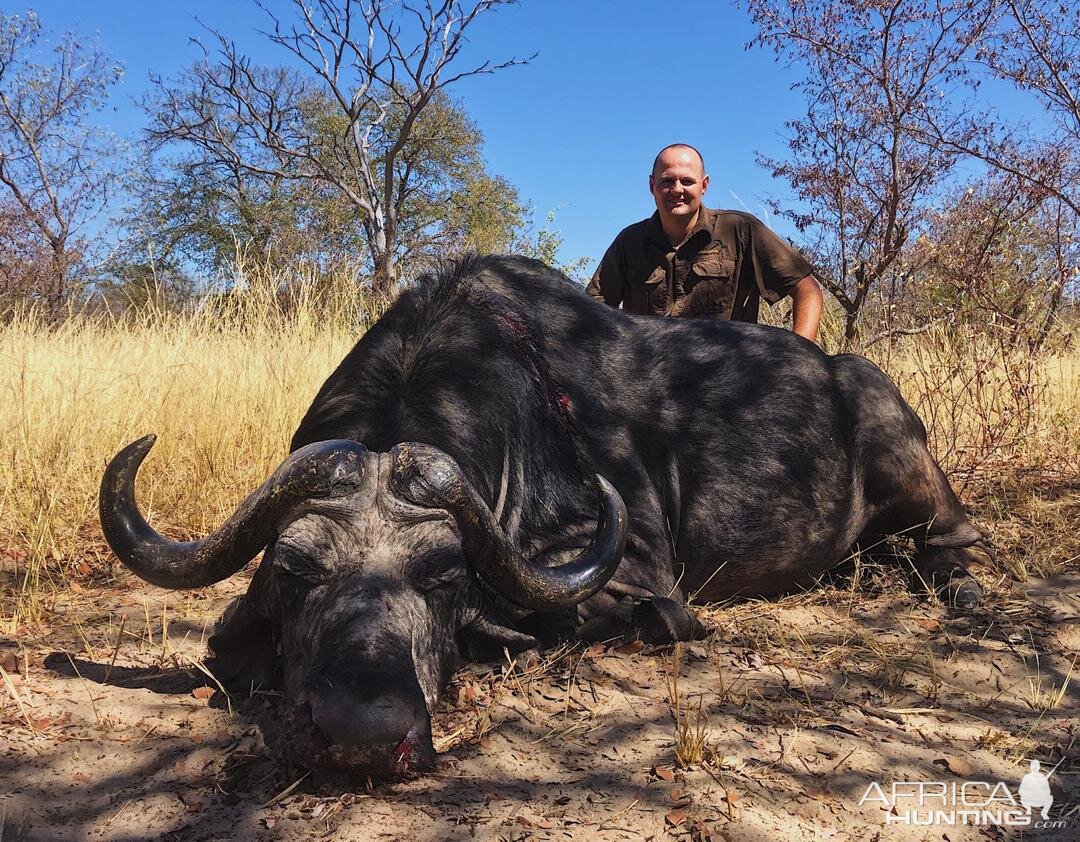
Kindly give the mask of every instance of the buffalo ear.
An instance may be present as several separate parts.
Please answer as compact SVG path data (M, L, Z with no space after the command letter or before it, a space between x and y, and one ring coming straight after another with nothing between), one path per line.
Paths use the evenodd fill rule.
M474 662L500 661L504 656L504 650L512 656L531 649L537 648L539 644L536 638L482 617L458 631L458 643L462 654L466 660Z
M260 598L260 577L257 573L247 594L236 598L224 612L208 642L210 651L206 666L227 689L249 692L252 687L275 687L280 685L280 667L278 655L278 641L279 625L266 610L266 601Z

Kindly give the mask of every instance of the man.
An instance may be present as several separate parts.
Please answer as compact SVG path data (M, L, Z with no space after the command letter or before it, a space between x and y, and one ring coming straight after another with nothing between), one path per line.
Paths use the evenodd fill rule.
M1028 810L1029 816L1033 808L1040 811L1043 820L1049 820L1049 811L1053 804L1054 799L1048 783L1048 775L1040 772L1040 761L1031 759L1029 766L1029 773L1024 776L1020 783L1018 792L1022 806Z
M807 261L754 216L742 212L709 210L701 204L709 182L700 152L685 143L666 146L655 158L648 185L657 209L656 214L623 230L609 247L587 288L593 298L634 313L691 317L699 316L757 322L760 297L773 304L788 295L792 299L794 332L814 342L823 309L823 294Z

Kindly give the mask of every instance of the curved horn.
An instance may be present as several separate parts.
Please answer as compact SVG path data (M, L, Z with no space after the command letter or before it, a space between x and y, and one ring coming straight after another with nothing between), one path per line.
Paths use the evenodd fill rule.
M346 494L357 487L362 476L365 447L353 441L335 440L313 443L289 455L260 487L249 495L226 522L203 540L180 542L168 540L150 527L138 509L134 493L135 475L157 437L149 435L128 445L109 462L102 479L99 501L100 521L106 540L120 561L141 578L158 586L175 589L201 587L223 580L240 569L276 536L280 520L302 500Z
M622 559L628 528L626 507L620 495L605 478L596 476L600 499L597 528L589 545L577 558L556 567L538 567L529 563L513 545L499 523L453 459L435 447L405 442L396 446L391 451L392 466L390 480L392 490L416 504L447 509L455 519L463 536L463 546L469 563L484 580L506 599L524 608L540 611L556 611L576 605L596 592L611 578Z

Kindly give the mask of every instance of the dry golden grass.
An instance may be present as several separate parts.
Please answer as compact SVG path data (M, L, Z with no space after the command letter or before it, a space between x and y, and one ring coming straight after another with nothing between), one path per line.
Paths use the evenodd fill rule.
M1025 700L1032 710L1039 712L1049 712L1061 706L1066 696L1078 656L1074 656L1064 677L1058 685L1052 679L1043 674L1037 650L1034 659L1035 664L1033 673L1029 673L1027 681L1027 692Z
M284 279L254 268L249 271L239 292L207 302L196 312L181 316L150 309L119 319L75 319L50 327L32 313L17 316L0 330L0 550L19 574L7 576L0 618L12 626L36 618L41 595L54 596L66 573L103 547L97 527L97 491L105 461L125 444L152 431L160 438L140 475L139 498L152 523L175 533L203 533L214 526L286 455L289 439L320 384L350 347L376 308L372 301L355 297L344 277L318 295L308 291L284 305L277 291Z
M682 667L683 643L676 643L673 650L671 666L667 681L669 702L675 723L675 752L677 764L681 768L688 768L703 762L707 753L706 749L708 737L707 719L702 710L702 700L699 696L695 703L684 698L679 687L679 680Z
M1063 476L1077 476L1080 463L1080 356L1075 352L1031 354L1025 342L972 326L955 326L908 338L894 346L881 345L871 349L870 358L891 375L926 425L931 449L959 491L988 472L1040 472L1048 469Z
M100 574L110 569L97 526L97 488L105 461L127 442L152 431L160 437L140 477L139 498L152 523L172 535L203 534L221 521L285 456L289 439L319 385L380 310L380 304L360 296L346 276L316 285L301 272L279 273L265 266L241 264L240 282L229 296L217 296L192 313L179 316L148 307L122 318L76 318L52 327L31 313L16 316L0 330L0 629L37 620L41 609L63 600L71 570ZM1029 526L1018 532L1018 546L1043 541L1037 559L1020 563L1013 575L1051 572L1075 555L1075 545L1059 540L1066 522L1080 518L1077 505L1048 500L1021 482L1053 473L1063 477L1080 475L1080 354L1032 358L975 337L960 340L955 330L910 337L894 349L877 346L875 355L927 421L933 446L958 486L965 488L977 477L993 479L978 485L990 511L1029 507ZM302 292L287 301L279 291L287 285Z

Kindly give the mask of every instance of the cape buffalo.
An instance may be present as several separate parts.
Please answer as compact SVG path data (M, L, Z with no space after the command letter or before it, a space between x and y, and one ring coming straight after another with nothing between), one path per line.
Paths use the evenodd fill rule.
M200 541L172 542L154 531L139 514L134 495L135 474L154 441L152 435L130 445L111 461L102 480L100 515L105 537L123 564L151 583L170 588L197 588L225 579L265 550L247 593L229 608L210 641L216 675L236 685L263 684L284 689L284 750L299 765L388 775L432 760L429 712L458 662L486 651L529 649L547 621L582 625L593 634L609 634L613 617L655 640L687 639L701 632L684 601L773 594L809 585L858 543L905 531L916 539L918 576L955 603L976 603L979 589L964 567L982 542L927 448L924 427L887 376L863 357L828 354L788 331L744 323L635 317L591 301L579 286L535 261L510 257L466 258L407 289L356 345L322 387L292 439L291 454L221 527Z

